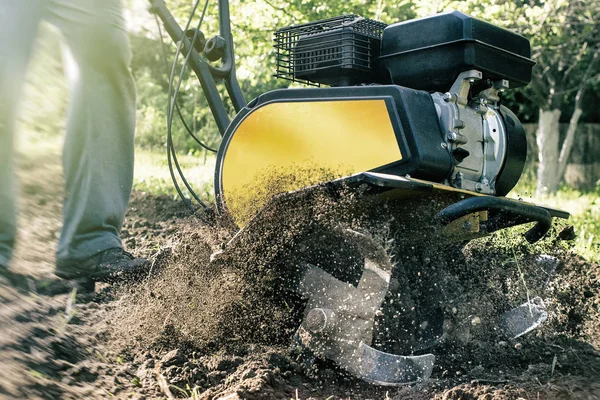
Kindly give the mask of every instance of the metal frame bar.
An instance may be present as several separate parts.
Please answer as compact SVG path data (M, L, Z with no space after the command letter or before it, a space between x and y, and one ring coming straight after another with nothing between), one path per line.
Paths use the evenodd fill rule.
M211 66L194 48L173 16L167 8L163 0L150 0L151 6L151 12L155 13L163 23L166 31L174 42L182 41L182 53L186 54L191 51L189 64L199 81L221 135L222 137L230 123L230 119L216 84L217 80L223 80L234 109L239 112L246 104L236 77L234 62L235 58L230 24L229 5L228 0L220 0L218 5L219 15L220 33L226 42L225 54L220 67Z

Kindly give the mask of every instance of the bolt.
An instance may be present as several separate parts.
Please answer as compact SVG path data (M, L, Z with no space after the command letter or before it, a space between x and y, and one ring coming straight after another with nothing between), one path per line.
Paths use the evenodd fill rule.
M449 92L445 92L447 93L444 93L442 97L444 101L448 102L452 100L453 97L451 93Z
M453 124L455 129L461 129L465 127L465 122L459 119L454 119Z
M331 329L334 326L336 317L335 313L332 310L324 308L317 308L310 310L305 319L305 326L310 332L315 333L322 333L327 330Z
M444 142L442 142L441 145L442 148L446 149L448 148L448 144Z
M475 189L477 192L481 192L483 189L482 185L480 184L482 183L476 183L475 185Z
M204 53L207 58L211 61L216 61L220 59L224 56L227 44L226 40L220 36L216 35L218 36L214 36L207 41L204 49Z
M469 231L471 230L473 225L471 221L465 221L464 225L463 223L463 228L465 231Z
M447 140L453 142L457 140L457 133L453 131L450 131L447 135Z

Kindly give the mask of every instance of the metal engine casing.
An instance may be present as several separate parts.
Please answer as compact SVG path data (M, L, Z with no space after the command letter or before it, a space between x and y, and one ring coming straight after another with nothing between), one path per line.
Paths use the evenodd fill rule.
M505 107L499 105L499 93L508 87L508 81L500 80L492 83L490 87L469 98L472 85L481 80L483 74L475 69L461 73L449 91L443 94L438 92L432 94L441 129L445 136L445 142L448 149L453 155L455 165L450 177L445 183L456 188L492 195L505 195L510 191L520 176L525 162L526 152L526 140L522 127L514 115ZM499 179L503 172L507 174L504 180ZM504 116L510 114L508 123ZM512 185L507 180L515 181ZM511 173L516 176L508 177Z

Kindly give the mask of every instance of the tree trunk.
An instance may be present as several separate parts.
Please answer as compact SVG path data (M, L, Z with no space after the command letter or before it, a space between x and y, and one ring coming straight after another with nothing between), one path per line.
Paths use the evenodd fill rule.
M560 153L558 161L558 174L557 172L559 183L564 176L567 165L573 144L579 120L582 113L582 108L577 107L574 112L570 120L566 137L563 143Z
M548 110L540 109L539 114L539 125L536 138L538 149L539 166L537 175L538 179L536 190L536 195L554 193L557 191L560 180L558 173L559 143L559 119L562 112L558 109Z
M583 111L583 96L589 84L589 80L593 70L600 57L600 49L597 49L594 54L592 59L583 76L576 95L575 110L571 117L566 138L563 143L558 160L556 189L550 190L549 193L555 193L561 180L562 180L566 170L578 123Z
M572 148L564 177L565 183L570 186L585 191L595 189L600 183L600 160L597 156L600 152L600 124L587 124L583 125L579 124Z

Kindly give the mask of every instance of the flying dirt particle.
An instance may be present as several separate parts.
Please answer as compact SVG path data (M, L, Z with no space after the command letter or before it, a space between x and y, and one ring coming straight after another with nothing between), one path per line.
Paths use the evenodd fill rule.
M516 351L517 350L518 351L522 349L523 347L522 343L515 343L514 347Z

